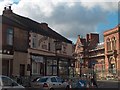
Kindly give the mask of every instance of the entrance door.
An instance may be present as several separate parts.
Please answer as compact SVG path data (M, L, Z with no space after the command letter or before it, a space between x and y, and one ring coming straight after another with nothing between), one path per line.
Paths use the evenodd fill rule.
M2 75L8 76L9 74L9 60L3 60L2 63Z
M25 65L24 64L20 64L20 76L24 76L25 74Z

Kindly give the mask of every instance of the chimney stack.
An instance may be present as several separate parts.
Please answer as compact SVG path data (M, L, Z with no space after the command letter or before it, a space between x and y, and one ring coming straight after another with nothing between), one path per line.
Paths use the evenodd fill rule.
M3 14L11 14L12 13L11 6L6 6L5 8L4 6Z
M43 29L47 30L48 28L48 24L46 23L41 23L40 25L42 29Z
M80 35L77 36L80 38Z
M86 41L89 42L89 38L90 40L89 35L90 34L87 34L86 37Z

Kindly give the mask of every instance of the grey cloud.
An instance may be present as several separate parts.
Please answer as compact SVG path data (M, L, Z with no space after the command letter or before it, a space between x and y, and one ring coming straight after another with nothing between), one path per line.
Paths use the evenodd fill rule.
M102 11L99 7L95 8L91 9L93 10L88 10L83 7L78 3L76 3L76 5L72 7L68 7L64 4L63 6L63 4L56 7L55 6L54 12L53 12L51 17L44 17L43 20L46 20L48 24L50 24L52 27L63 35L67 37L68 38L74 38L79 34L83 36L84 36L88 33L97 31L96 30L96 28L99 23L104 22L102 23L106 22L106 18L107 12Z
M75 39L77 35L81 34L84 38L87 33L96 32L97 25L100 23L104 23L108 21L106 19L109 12L110 11L105 11L102 7L98 6L96 6L91 9L86 9L86 8L82 6L80 2L76 2L74 6L70 7L65 3L61 3L56 6L54 6L52 14L48 17L47 17L43 14L41 10L43 9L36 5L34 5L28 4L23 6L24 10L24 13L22 9L22 13L23 13L27 16L39 22L44 22L48 23L49 26L54 30L58 32L64 36L70 39ZM112 4L108 2L107 5L107 6ZM102 36L102 33L100 33L101 35L99 36ZM101 3L103 3L102 1ZM47 5L46 6L47 8Z

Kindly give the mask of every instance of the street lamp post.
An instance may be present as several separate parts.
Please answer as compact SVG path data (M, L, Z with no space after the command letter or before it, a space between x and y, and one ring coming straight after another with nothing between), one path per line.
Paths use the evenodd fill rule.
M82 64L80 62L80 78L82 75Z
M93 78L95 78L94 75L95 74L94 69L95 63L92 64L93 68Z
M80 58L80 78L82 75L82 66L83 62L82 58Z

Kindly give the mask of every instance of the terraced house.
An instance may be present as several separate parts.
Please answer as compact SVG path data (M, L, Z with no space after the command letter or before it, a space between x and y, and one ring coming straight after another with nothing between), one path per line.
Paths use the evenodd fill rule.
M74 72L73 68L74 66L74 60L72 56L73 50L73 46L72 41L69 40L53 30L49 27L47 23L39 23L29 18L21 16L16 14L11 10L11 6L4 8L3 15L1 16L2 30L0 30L2 34L2 39L0 43L1 49L0 55L3 57L1 57L2 63L2 74L5 75L12 76L10 75L17 76L27 76L25 75L32 76L37 76L52 75L65 76L72 75Z

